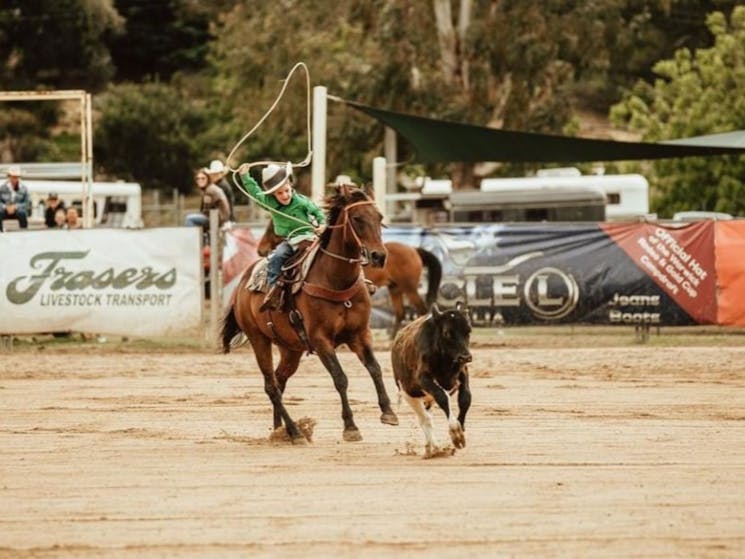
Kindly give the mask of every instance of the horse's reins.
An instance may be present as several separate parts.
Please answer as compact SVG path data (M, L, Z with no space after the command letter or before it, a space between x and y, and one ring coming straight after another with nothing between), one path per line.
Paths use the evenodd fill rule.
M351 232L358 247L360 247L365 252L367 249L361 240L352 223L349 219L349 215L348 210L358 206L375 204L374 200L367 199L365 200L353 203L343 208L343 213L344 215L342 224L330 225L326 228L333 229L343 227L344 229L344 240L346 241L347 226ZM367 262L367 259L363 256L356 258L351 258L333 253L322 247L319 249L325 254L331 257L347 262L351 264Z

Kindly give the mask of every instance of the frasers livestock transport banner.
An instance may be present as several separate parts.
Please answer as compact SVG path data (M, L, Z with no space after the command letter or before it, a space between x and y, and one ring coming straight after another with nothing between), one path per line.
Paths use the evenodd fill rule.
M704 221L680 227L649 223L547 224L512 224L424 229L416 228L389 228L384 231L385 241L398 241L430 250L443 262L443 278L438 299L444 306L463 299L475 312L476 322L487 323L500 316L507 324L573 323L689 325L694 324L745 325L745 221L720 222Z
M133 231L107 229L22 231L0 235L0 252L4 255L0 269L0 334L16 334L67 331L92 332L119 335L163 335L198 327L201 323L201 270L199 228L164 228Z

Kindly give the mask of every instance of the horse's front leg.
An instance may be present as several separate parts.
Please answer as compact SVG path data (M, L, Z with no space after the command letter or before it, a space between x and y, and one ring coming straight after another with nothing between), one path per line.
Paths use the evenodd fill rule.
M293 351L283 347L279 347L280 360L274 375L279 391L283 396L288 379L297 371L302 354L302 352ZM274 428L276 429L281 426L281 420L282 416L276 407L274 410Z
M398 425L398 417L392 409L390 400L386 390L382 375L381 367L374 355L372 348L371 340L368 332L359 341L349 344L350 349L355 353L368 371L374 383L377 394L379 406L382 412L380 419L382 423L390 425Z
M354 422L353 415L349 402L347 393L348 385L348 379L340 364L332 346L325 339L322 342L314 341L313 345L317 352L320 359L325 367L331 375L336 389L340 396L342 408L342 417L344 424L343 440L347 441L359 441L363 438Z

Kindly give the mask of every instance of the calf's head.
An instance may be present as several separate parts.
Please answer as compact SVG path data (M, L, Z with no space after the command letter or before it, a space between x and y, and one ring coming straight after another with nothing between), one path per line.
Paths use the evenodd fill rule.
M473 361L469 348L471 328L469 316L464 306L459 302L455 308L441 311L437 305L433 305L431 312L432 322L434 326L431 341L437 353L451 359L454 364L461 365Z

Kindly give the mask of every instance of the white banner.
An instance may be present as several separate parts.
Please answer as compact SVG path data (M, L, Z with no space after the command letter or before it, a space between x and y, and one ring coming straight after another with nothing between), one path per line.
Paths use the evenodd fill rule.
M165 335L200 327L202 315L202 278L199 227L134 230L120 230L110 229L21 231L0 235L0 334L26 334L70 331L120 335Z

